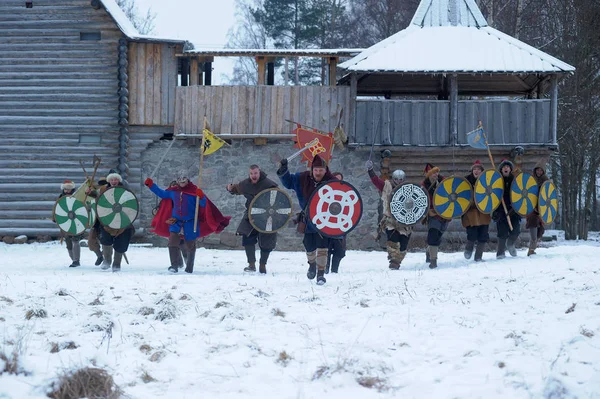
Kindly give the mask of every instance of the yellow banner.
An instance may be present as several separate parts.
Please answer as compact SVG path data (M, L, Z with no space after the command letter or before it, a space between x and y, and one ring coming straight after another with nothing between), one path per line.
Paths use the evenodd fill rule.
M208 155L213 153L220 149L224 144L228 144L225 141L215 135L207 129L203 129L204 141L204 147L203 151L204 155Z

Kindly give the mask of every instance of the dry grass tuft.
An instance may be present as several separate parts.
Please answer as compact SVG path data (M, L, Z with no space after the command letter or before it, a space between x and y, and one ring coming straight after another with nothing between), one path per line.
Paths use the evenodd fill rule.
M87 367L75 371L71 370L66 372L60 376L58 381L53 387L53 391L47 395L53 399L73 399L77 398L112 399L118 399L123 395L123 391L116 385L112 377L105 370L98 368L88 368Z
M154 308L143 306L145 307L140 308L138 312L138 314L145 316L151 315L155 313L155 312Z
M51 346L50 353L57 353L61 351L62 350L70 350L77 349L79 346L72 341L66 341L68 342L59 343L61 344L55 342L51 343Z
M13 300L5 296L0 296L0 301L5 302L8 304L13 304L14 302Z
M27 311L25 315L25 319L30 320L33 318L45 318L47 317L47 313L45 309L31 309Z
M275 361L280 364L284 367L286 367L293 358L291 355L289 355L285 350L281 352L280 352L277 360Z
M186 294L182 294L179 299L180 300L192 300L192 297L190 295Z
M157 381L154 377L152 377L145 369L142 373L141 378L144 383L149 383Z
M166 356L166 352L165 352L161 350L155 352L150 356L149 360L152 362L159 362L163 360Z
M143 353L147 354L151 352L153 349L150 345L146 344L142 344L139 348L139 350Z
M100 301L100 297L99 296L95 298L94 301L91 302L87 305L94 306L102 305L104 304Z
M227 307L231 306L230 303L229 303L225 301L221 301L221 302L216 303L215 308Z
M284 312L278 308L276 309L272 309L272 313L273 315L278 317L282 317L282 318L286 316L285 312Z
M356 379L357 383L363 387L371 389L375 389L379 392L387 392L390 388L388 384L386 379L374 376L361 376Z

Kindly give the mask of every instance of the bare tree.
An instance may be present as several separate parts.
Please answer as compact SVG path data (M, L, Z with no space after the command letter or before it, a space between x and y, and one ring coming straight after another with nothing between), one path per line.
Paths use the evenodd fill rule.
M155 27L155 22L156 14L152 12L151 8L147 10L146 14L142 14L137 7L136 0L115 0L119 7L123 10L125 14L140 34L153 34Z

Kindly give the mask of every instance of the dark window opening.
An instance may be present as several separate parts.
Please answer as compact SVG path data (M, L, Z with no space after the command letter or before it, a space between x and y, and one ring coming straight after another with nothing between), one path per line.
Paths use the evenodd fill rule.
M32 8L33 6L33 2L31 1L26 1L25 4L26 8Z
M100 41L101 39L101 32L99 31L92 31L90 32L80 32L80 41Z

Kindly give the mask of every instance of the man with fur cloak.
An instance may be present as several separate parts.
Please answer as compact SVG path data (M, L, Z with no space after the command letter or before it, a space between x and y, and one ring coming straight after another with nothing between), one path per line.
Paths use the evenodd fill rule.
M451 220L443 218L436 213L433 204L433 196L438 186L445 178L439 174L440 168L428 162L424 170L425 176L422 186L428 194L429 198L429 209L427 218L425 219L428 227L426 258L426 262L429 263L429 269L437 268L438 250L441 243L443 234L446 230L448 225Z
M394 270L399 270L401 263L406 256L408 244L413 230L413 226L404 225L396 220L391 213L390 206L390 201L394 190L405 182L405 173L402 169L395 170L392 174L392 178L384 181L375 174L372 161L368 160L365 165L371 180L373 184L378 190L381 195L383 210L383 216L380 223L379 231L385 230L387 238L386 247L388 255L389 265L389 269Z
M540 218L538 211L535 208L534 211L526 217L526 227L529 231L530 235L529 246L527 256L535 255L538 241L542 238L545 230L544 224ZM533 167L533 176L535 179L539 190L544 182L549 180L545 172L545 161L540 161Z
M147 178L144 183L154 194L163 199L156 214L151 223L155 233L160 236L168 238L168 246L171 266L167 270L172 273L177 273L179 268L183 267L184 263L180 247L180 241L183 236L186 254L185 261L185 272L192 273L194 266L197 239L208 235L214 232L219 233L229 224L229 217L224 217L215 205L204 195L203 191L190 181L184 172L177 179L177 185L172 185L165 190L161 189L151 178ZM196 232L194 232L194 225L197 197L200 198Z
M255 246L258 241L260 250L259 271L262 274L267 274L266 266L270 252L275 249L277 238L277 233L263 233L258 231L251 225L248 214L249 205L257 194L266 189L278 187L278 185L267 177L267 174L260 169L258 165L251 165L249 168L249 177L236 184L229 184L225 187L229 193L233 195L243 195L246 199L244 215L237 228L236 234L242 236L242 244L244 247L248 262L248 266L244 268L244 272L256 272L256 250Z
M489 240L489 225L491 222L491 215L482 213L477 207L474 202L462 217L462 225L466 228L467 236L467 241L464 252L465 259L470 259L475 248L475 253L474 260L478 262L482 261L482 257L486 244ZM464 177L470 183L474 190L475 185L478 179L484 171L484 167L479 160L476 160L471 168L471 173Z
M132 224L123 229L115 229L105 226L101 226L100 231L100 241L102 248L103 261L101 267L104 270L110 268L112 263L112 272L119 272L121 269L121 264L123 256L127 250L135 231ZM107 185L103 185L97 190L88 187L87 191L90 197L94 198L98 198L108 189L114 187L122 187L126 188L122 182L122 178L116 169L111 169L106 177ZM114 251L114 260L113 258Z
M300 206L303 210L300 215L299 220L299 231L304 234L303 242L306 252L309 265L307 276L311 280L317 277L317 284L322 285L326 283L324 275L327 262L329 243L328 237L321 235L319 231L308 222L306 209L308 200L317 187L323 183L335 179L329 170L326 161L317 154L313 159L310 170L293 174L288 171L288 159L282 159L277 174L285 188L294 190L297 196Z

